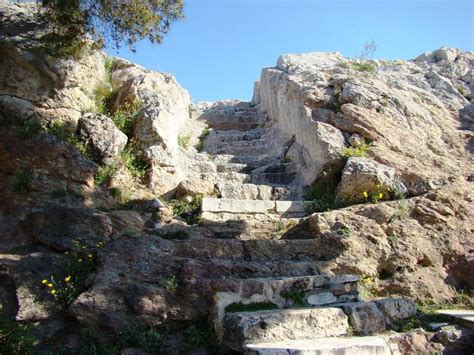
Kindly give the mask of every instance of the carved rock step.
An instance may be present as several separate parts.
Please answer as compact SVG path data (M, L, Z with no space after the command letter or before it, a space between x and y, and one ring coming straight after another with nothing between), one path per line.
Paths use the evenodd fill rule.
M206 146L212 146L212 145L224 142L241 141L247 141L252 140L259 139L265 134L267 130L263 128L257 128L247 131L237 131L233 130L229 131L212 131L206 136L204 141Z
M338 255L339 251L334 247L313 239L303 240L247 240L247 241L207 238L203 238L184 240L168 240L157 238L157 248L162 256L169 255L174 258L185 258L202 260L217 259L233 261L250 261L274 263L285 261L300 262L308 261L313 262L329 260Z
M254 169L263 166L273 164L277 164L280 162L280 158L268 154L271 152L266 152L267 154L258 155L242 156L237 156L229 154L225 154L213 155L206 154L208 160L209 158L213 163L219 165L224 165L230 163L245 164Z
M227 113L221 112L205 112L200 116L199 120L208 124L211 129L224 131L228 130L247 131L259 127L266 122L268 115L256 112L248 111L242 111L240 112Z
M225 212L239 214L260 213L284 215L284 216L292 214L297 215L299 214L304 215L306 212L306 207L309 202L303 201L282 201L260 200L249 200L229 199L207 198L203 198L201 208L203 212L210 212L214 213Z
M392 355L389 347L383 338L371 336L369 337L349 337L325 338L306 340L296 340L267 343L247 344L245 348L245 354L250 355L315 355Z
M204 151L209 154L224 154L238 156L252 156L265 155L271 152L275 156L280 156L284 153L285 147L277 146L266 140L260 139L245 141L236 141L219 143L211 145L204 144Z
M349 325L347 317L339 308L308 308L306 309L291 309L249 312L226 313L223 320L223 334L222 341L230 348L237 351L242 351L246 344L255 343L284 341L302 339L308 340L313 339L346 335L349 329Z

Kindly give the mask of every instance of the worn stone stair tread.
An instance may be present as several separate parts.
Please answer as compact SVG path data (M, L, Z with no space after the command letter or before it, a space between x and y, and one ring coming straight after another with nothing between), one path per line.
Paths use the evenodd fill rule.
M474 310L460 309L446 309L444 310L437 310L436 313L448 316L464 324L470 328L474 328Z
M227 346L237 351L243 348L244 344L253 343L259 343L273 341L281 341L299 339L309 339L342 336L348 334L349 328L348 318L340 308L321 308L282 309L247 312L225 313L223 320L223 340Z
M251 200L229 199L208 198L203 198L201 207L203 212L218 212L241 213L274 213L279 214L290 213L306 213L306 211L309 201L283 201L261 200Z
M254 343L245 345L247 355L256 354L266 355L301 354L336 355L336 354L353 355L368 355L372 354L377 355L390 355L391 353L388 345L382 337L372 336L367 336L363 337L331 337L315 339L300 339L284 341L263 343Z

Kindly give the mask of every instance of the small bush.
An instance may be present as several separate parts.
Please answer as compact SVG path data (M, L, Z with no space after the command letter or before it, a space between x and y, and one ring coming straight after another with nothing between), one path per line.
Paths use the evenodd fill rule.
M13 175L13 188L14 192L21 194L24 194L28 192L30 184L32 178L30 173L27 171L19 171Z
M102 83L97 86L94 91L94 99L95 107L97 112L103 114L108 114L111 112L118 95L118 89L113 87L110 82Z
M127 191L125 191L119 188L115 187L113 188L110 189L110 190L112 194L117 201L119 203L120 207L126 207L127 205L131 200L131 194Z
M124 166L136 177L140 179L143 179L149 166L146 162L143 161L138 152L138 151L132 141L121 153L120 159Z
M199 224L201 220L200 217L201 204L203 196L204 195L200 193L196 193L193 198L191 202L189 202L182 200L173 200L169 201L173 208L174 215L182 218L189 224Z
M177 139L178 139L178 145L184 149L187 149L189 147L190 141L190 135L179 135Z
M362 62L358 61L352 64L352 65L355 70L363 72L374 72L376 68L376 66L375 65L370 63L371 62Z
M87 145L79 139L79 137L70 131L67 126L66 122L55 122L48 128L47 132L53 135L60 140L65 142L75 147L79 152L84 157L88 158L88 152Z
M336 230L336 232L339 236L344 237L350 236L352 234L352 230L348 227L344 226Z
M119 167L115 164L110 164L112 165L103 165L99 167L98 171L95 176L95 184L101 186L109 182L110 178L117 172L118 168Z
M95 268L97 257L96 249L103 246L102 242L97 243L96 247L91 247L83 243L79 240L75 240L72 250L65 253L67 260L66 275L58 276L52 276L47 279L43 279L40 283L54 299L59 308L63 310L67 309L70 304L76 299L78 295L84 291L85 287L85 281L87 277Z
M261 302L249 303L245 304L240 302L236 303L233 303L225 307L225 312L231 313L242 312L252 312L256 311L269 310L278 309L278 306L271 302L267 301L265 302Z
M17 128L16 132L18 137L22 139L27 139L32 137L42 132L43 128L41 124L35 121L27 121Z
M371 146L368 142L364 142L355 147L349 147L342 149L339 153L340 157L343 158L347 159L351 157L365 157Z
M0 354L33 354L33 347L38 339L32 334L34 329L32 325L22 323L10 320L2 317L0 320Z
M173 294L177 292L178 286L178 280L176 276L174 275L173 275L164 280L162 285L169 293Z
M302 306L304 305L305 291L297 289L292 289L288 290L282 291L280 295L284 298L288 300L293 301L292 302L294 306Z
M370 276L364 275L363 275L359 283L359 293L363 300L369 300L375 298L376 296L374 289L374 278Z
M109 112L114 123L118 128L130 138L131 138L136 120L141 110L143 105L142 101L137 100L133 101L127 101L124 103L116 110L112 113Z

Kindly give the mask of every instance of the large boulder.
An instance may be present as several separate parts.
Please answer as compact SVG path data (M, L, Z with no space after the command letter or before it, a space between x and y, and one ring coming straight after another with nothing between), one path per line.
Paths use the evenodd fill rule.
M387 198L391 190L396 188L395 183L395 169L385 165L378 163L372 159L360 157L350 157L343 170L341 180L337 188L336 197L340 200L348 200L352 202L362 202L374 194L382 194L379 199Z
M79 122L78 129L79 136L87 145L93 157L98 161L108 164L112 163L115 159L122 151L127 143L128 139L126 135L115 126L113 121L108 116L90 113L86 113L81 118Z

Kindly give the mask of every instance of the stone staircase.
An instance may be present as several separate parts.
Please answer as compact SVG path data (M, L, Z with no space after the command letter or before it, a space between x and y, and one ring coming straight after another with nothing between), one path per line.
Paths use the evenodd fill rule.
M248 103L234 102L230 105L218 104L200 113L200 119L213 129L203 140L202 151L195 155L197 160L205 163L196 164L198 177L214 183L220 193L218 198L204 198L202 202L202 224L191 228L200 231L195 239L170 241L161 244L171 258L182 260L181 278L192 294L199 294L204 309L211 309L211 316L217 336L223 344L234 351L249 354L392 354L384 338L373 335L386 330L395 321L412 316L417 309L411 299L383 299L366 302L359 297L359 277L355 275L324 275L325 263L338 255L337 247L326 245L298 228L298 223L307 212L307 203L300 200L301 192L297 188L297 168L284 157L291 143L275 135L268 123L268 116ZM163 263L168 259L163 254Z

